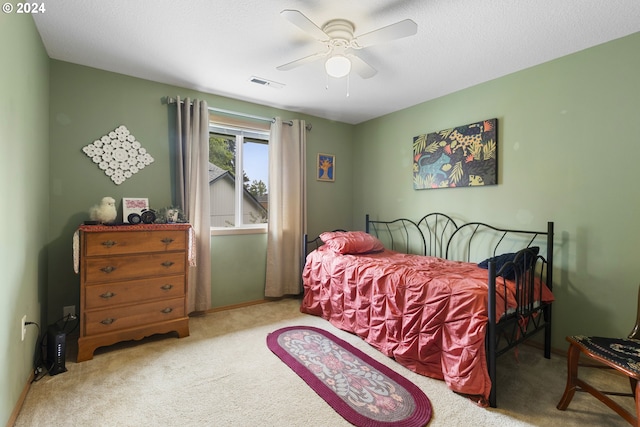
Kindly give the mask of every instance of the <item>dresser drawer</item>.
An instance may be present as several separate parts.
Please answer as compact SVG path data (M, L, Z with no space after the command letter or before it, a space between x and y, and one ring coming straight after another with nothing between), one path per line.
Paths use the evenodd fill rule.
M162 252L180 250L185 250L186 246L186 232L173 230L161 230L159 231L124 231L104 232L84 233L85 239L84 251L86 256L93 256L123 254L129 254L145 252Z
M101 283L148 277L174 275L184 274L186 263L184 252L171 252L166 253L90 258L86 257L84 265L85 271L83 272L86 284L97 283Z
M179 297L183 297L186 292L185 276L168 276L163 277L111 283L90 285L86 287L85 294L85 302L84 307L88 310L110 307L118 305L128 304L161 299L167 299Z
M96 335L139 326L185 317L185 298L174 298L174 299L127 306L110 309L88 311L84 313L84 327L85 335Z

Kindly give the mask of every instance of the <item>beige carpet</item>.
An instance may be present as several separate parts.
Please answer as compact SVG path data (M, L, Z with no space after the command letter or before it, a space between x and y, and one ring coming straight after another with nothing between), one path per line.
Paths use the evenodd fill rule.
M414 374L383 355L358 338L335 328L322 319L299 313L299 301L290 299L195 317L190 320L191 337L178 339L171 335L151 338L143 341L120 344L98 350L93 360L76 364L71 349L67 355L67 372L52 377L48 376L33 384L15 426L350 426L266 347L265 338L270 331L290 325L308 325L323 328L340 337L411 380L427 394L433 406L433 416L429 426L627 426L626 422L590 395L578 393L567 411L558 411L555 407L563 392L566 375L566 360L558 355L544 360L541 350L521 345L517 362L513 353L504 354L498 361L498 409L482 408L450 391L443 382ZM611 383L610 388L627 391L627 379L599 371L597 381Z

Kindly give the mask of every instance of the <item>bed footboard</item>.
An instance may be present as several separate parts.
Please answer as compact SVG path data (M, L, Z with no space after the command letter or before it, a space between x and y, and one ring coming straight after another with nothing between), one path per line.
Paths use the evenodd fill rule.
M539 332L544 331L544 358L550 358L551 350L551 302L546 302L543 293L544 288L542 284L546 284L549 290L552 290L553 254L553 222L548 222L547 233L536 233L536 235L547 235L547 249L546 258L527 248L523 249L517 253L513 260L506 263L499 269L495 260L489 261L488 266L488 324L486 338L487 365L492 385L489 401L491 407L497 407L497 393L496 358ZM506 307L507 290L505 273L507 269L512 269L515 285L515 296L517 307L513 310L509 311L500 319L496 319L496 295L502 294Z

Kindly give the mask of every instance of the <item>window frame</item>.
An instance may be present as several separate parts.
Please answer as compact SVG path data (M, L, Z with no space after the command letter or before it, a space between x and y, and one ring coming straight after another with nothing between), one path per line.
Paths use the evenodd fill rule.
M244 159L243 152L244 138L261 141L266 141L267 146L270 142L270 123L264 125L246 122L225 117L223 118L210 115L209 126L209 134L236 135L236 148L235 157L236 171L234 171L235 181L235 190L239 189L244 189L243 174ZM267 233L269 223L247 224L242 223L242 214L243 192L241 191L234 191L234 224L242 224L229 227L210 226L211 236L230 235L253 234L263 234ZM238 166L242 170L238 174Z

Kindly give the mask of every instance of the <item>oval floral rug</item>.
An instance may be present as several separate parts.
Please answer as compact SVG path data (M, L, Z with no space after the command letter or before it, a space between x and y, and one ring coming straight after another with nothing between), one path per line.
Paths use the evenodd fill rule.
M274 353L295 372L321 397L346 420L357 426L390 426L417 427L425 426L430 420L432 411L429 399L415 384L341 339L322 329L304 326L295 326L276 330L267 336L267 346Z

